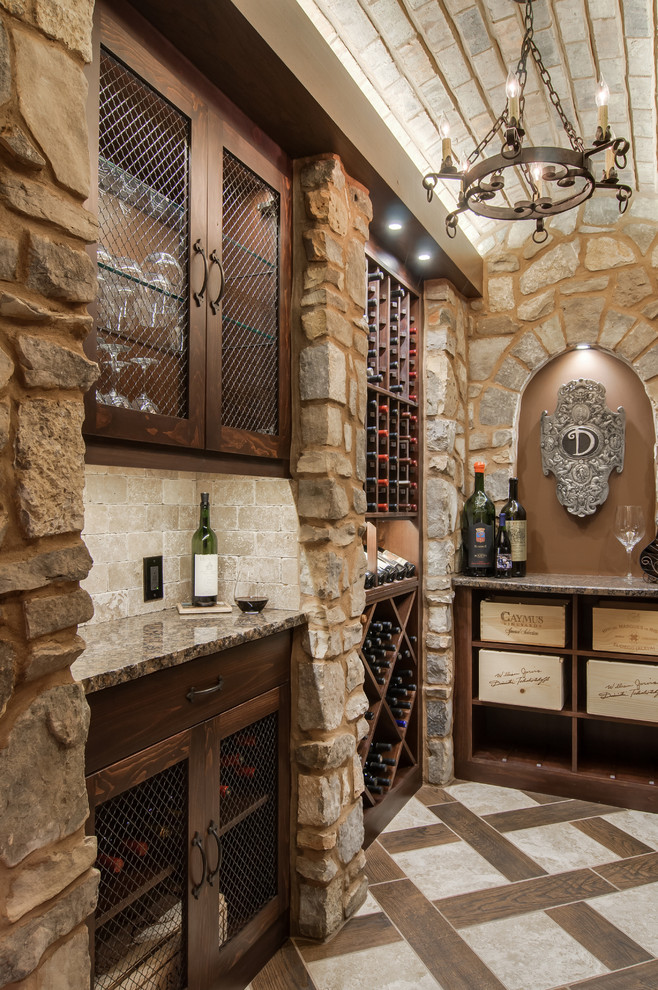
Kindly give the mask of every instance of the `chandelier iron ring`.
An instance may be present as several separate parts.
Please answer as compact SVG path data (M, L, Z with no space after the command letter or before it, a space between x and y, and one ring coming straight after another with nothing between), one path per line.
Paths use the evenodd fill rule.
M588 168L584 154L567 149L547 147L530 147L519 149L514 159L502 154L489 157L472 166L463 176L462 194L459 201L464 200L464 208L489 219L504 220L538 219L568 211L578 206L592 195L596 187L596 180ZM554 183L561 189L574 187L579 179L584 180L573 193L558 200L540 195L531 200L520 200L512 206L492 204L493 197L505 188L504 171L520 166L525 171L535 164L543 165L542 182Z

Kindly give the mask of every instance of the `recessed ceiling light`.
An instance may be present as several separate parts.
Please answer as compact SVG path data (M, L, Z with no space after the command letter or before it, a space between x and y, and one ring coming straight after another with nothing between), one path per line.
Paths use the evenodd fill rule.
M403 225L399 222L390 222L388 225L388 229L392 231L397 231L401 230Z
M421 261L426 261L430 260L431 256L430 254L425 252L426 253L420 253L418 256L418 260Z
M575 349L583 350L592 348L590 347L592 346L586 343L579 343L581 344L577 344Z

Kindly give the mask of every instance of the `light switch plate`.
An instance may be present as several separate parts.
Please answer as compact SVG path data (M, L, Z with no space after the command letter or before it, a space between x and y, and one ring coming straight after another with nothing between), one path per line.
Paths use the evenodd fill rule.
M158 600L163 598L163 558L161 555L143 558L143 571L144 601Z

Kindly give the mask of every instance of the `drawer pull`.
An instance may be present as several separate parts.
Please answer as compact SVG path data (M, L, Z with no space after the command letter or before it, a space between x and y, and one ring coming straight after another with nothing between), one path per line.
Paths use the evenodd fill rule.
M199 690L194 687L191 688L186 695L187 700L192 703L198 697L202 697L219 692L222 688L223 684L223 680L222 676L218 676L217 683L208 688Z
M207 883L211 886L213 886L213 881L219 872L222 860L222 849L219 834L215 822L211 820L208 829L208 834L212 836L215 840L217 845L217 863L216 868L207 872Z
M201 854L202 860L202 876L199 884L193 885L192 888L192 894L195 899L199 899L199 894L207 877L207 861L205 852L201 838L198 832L196 832L192 840L192 846L198 848Z

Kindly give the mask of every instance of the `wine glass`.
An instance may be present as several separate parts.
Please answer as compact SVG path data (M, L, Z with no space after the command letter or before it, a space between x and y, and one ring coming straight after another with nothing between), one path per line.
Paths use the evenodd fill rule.
M134 407L142 411L156 414L159 413L159 409L149 395L147 391L148 385L148 369L152 366L159 365L159 358L140 356L135 356L129 359L131 363L137 365L142 369L143 375L143 386L141 392L134 401Z
M636 505L617 506L615 517L614 532L616 537L626 550L627 556L627 579L631 579L631 553L633 548L643 537L645 530L645 524L641 507Z
M253 614L260 612L266 606L268 599L263 587L258 581L254 580L250 572L250 568L246 561L242 560L239 565L234 594L234 600L239 609L244 613Z

